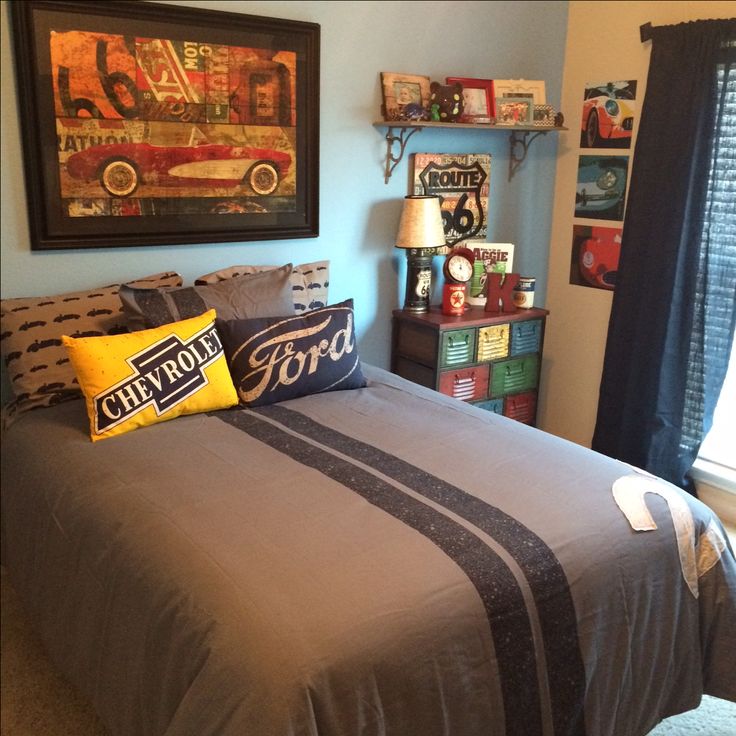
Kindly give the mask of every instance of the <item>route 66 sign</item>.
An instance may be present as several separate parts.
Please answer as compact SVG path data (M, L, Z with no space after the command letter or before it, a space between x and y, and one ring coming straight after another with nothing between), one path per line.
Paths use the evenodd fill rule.
M451 246L462 240L473 239L485 239L487 232L487 218L490 171L490 154L469 154L463 155L441 154L418 154L414 155L414 190L416 194L428 194L440 196L445 236L447 246Z

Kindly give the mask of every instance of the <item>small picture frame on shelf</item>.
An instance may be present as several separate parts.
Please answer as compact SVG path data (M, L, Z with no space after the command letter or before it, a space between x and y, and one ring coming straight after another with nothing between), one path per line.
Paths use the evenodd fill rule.
M423 76L399 73L381 72L381 81L383 101L382 112L385 121L421 119L429 107L430 93L430 80L428 76Z
M535 105L533 107L533 125L539 127L554 127L555 123L556 113L554 109L551 105Z
M448 85L460 83L463 88L464 109L459 121L463 123L491 123L495 116L494 81L489 79L483 79L456 77L447 77L445 81Z
M522 125L533 125L533 99L526 97L496 97L496 124L509 126Z
M545 83L543 80L527 80L521 79L515 80L494 80L495 97L532 97L534 105L539 105L546 104Z

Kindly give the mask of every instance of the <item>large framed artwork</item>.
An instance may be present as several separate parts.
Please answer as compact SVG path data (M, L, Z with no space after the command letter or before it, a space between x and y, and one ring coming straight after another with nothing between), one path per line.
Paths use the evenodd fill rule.
M221 242L314 237L318 234L319 104L320 26L311 23L137 1L102 2L31 0L11 4L32 249L37 250Z

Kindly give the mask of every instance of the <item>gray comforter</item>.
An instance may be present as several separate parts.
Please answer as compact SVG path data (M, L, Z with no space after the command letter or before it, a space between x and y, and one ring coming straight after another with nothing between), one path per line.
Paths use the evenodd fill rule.
M113 734L184 736L537 736L641 736L664 717L696 706L703 692L736 700L736 562L711 511L698 501L617 461L367 367L366 389L311 396L252 411L238 409L178 419L92 445L81 400L30 413L10 427L2 442L2 558L54 661L91 700ZM635 532L625 506L636 507L639 480L655 530ZM625 476L624 493L614 497L613 485Z

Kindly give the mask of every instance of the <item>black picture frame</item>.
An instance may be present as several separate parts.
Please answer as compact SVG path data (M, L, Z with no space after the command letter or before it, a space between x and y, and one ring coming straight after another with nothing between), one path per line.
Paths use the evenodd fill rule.
M11 4L20 119L32 250L45 250L251 241L317 237L319 230L319 93L320 25L312 23L130 0L106 3L77 0L29 0Z

